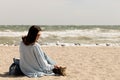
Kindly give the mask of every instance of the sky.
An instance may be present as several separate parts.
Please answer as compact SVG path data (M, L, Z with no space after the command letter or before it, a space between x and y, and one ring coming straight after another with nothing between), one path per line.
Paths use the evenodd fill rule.
M120 25L120 0L0 0L0 25L37 25Z

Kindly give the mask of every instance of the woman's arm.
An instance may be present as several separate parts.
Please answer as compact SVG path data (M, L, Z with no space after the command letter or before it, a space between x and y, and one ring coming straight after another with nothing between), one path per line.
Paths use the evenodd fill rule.
M56 67L56 66L49 64L48 63L44 56L44 54L40 47L36 45L35 47L34 45L34 53L36 57L36 59L38 63L38 65L44 69L45 70L49 70L47 71L51 70Z

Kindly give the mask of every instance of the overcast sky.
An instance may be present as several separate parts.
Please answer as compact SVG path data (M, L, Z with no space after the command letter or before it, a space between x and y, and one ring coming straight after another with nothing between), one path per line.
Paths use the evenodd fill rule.
M47 25L84 25L120 25L120 0L0 0L0 25L8 24L10 25L14 25L19 24L17 25L25 24L25 25L27 24L32 25L30 24Z

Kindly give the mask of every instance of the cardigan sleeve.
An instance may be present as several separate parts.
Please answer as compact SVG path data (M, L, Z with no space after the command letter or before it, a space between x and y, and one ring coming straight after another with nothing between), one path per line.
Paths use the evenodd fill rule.
M49 71L53 69L54 67L54 65L48 64L47 60L45 58L42 50L39 45L35 45L37 46L34 46L34 53L36 57L36 59L38 63L38 64L42 69L43 67L43 70Z

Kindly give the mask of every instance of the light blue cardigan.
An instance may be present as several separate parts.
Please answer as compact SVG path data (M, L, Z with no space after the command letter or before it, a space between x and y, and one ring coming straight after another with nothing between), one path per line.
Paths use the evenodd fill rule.
M26 46L22 41L20 44L19 51L20 49L20 67L23 73L29 77L40 77L46 75L54 75L53 71L51 70L54 68L55 62L46 55L42 50L39 44L37 43L36 43L33 45Z

